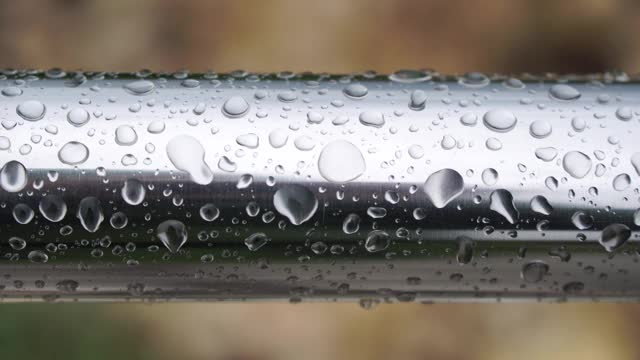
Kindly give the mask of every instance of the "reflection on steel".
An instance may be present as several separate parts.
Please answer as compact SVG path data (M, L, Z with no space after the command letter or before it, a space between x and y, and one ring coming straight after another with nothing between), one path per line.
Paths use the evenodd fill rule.
M400 71L389 76L368 73L340 76L305 73L253 74L239 71L228 74L68 73L55 69L44 72L5 70L0 79L0 197L0 289L4 301L240 300L281 299L292 301L329 300L358 300L366 306L382 301L609 300L635 300L640 297L638 254L640 143L640 84L622 73L587 76L513 78L472 73L454 78L427 71Z

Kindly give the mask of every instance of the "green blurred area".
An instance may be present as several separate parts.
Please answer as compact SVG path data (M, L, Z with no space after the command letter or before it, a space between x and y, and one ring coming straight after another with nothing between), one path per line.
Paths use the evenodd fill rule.
M366 70L388 72L401 68L431 68L447 73L474 71L516 73L527 72L597 72L616 68L635 74L640 68L640 44L634 39L640 28L640 2L595 0L575 1L366 1L327 0L319 1L274 0L266 1L160 1L0 0L0 67L49 68L126 71L147 68L163 72L180 69L228 71L242 69L259 72L287 70L347 73ZM0 359L443 359L640 359L640 347L635 339L640 318L638 305L606 304L384 305L367 312L354 304L209 304L102 305L80 304L4 304L0 306Z

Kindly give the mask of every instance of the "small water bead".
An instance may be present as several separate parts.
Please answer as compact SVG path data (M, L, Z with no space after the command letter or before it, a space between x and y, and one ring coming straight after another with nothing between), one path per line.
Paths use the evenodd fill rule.
M240 190L248 188L253 182L253 176L249 174L243 174L239 179L236 185L236 188Z
M58 157L61 162L68 165L78 165L84 163L88 159L89 155L89 149L82 143L75 141L71 141L64 144L58 153Z
M212 222L218 218L220 214L220 210L212 203L207 203L201 207L199 211L200 217L204 220L208 222Z
M318 200L310 190L303 186L295 184L290 184L282 187L274 194L273 201L276 211L282 215L288 218L293 225L299 225L310 219L315 213L318 207Z
M633 217L633 221L634 225L639 226L640 228L640 209L638 209L634 212Z
M615 113L616 117L620 120L624 121L628 121L632 119L633 115L633 111L631 107L625 106L618 108Z
M115 135L115 141L118 145L125 146L130 146L136 143L138 139L137 133L131 126L127 125L121 125L116 128Z
M472 239L466 236L459 236L456 240L458 248L456 258L458 264L463 265L468 264L472 261L473 257L474 247L474 243Z
M186 88L195 88L199 86L200 84L200 82L198 80L194 79L186 79L181 82L181 85Z
M423 147L419 145L415 144L413 145L411 145L408 150L409 155L414 159L419 159L423 157L425 153Z
M321 114L317 112L313 111L309 111L307 114L307 122L310 124L319 124L323 122L324 120L324 116Z
M564 101L571 101L576 100L580 98L581 94L577 89L569 85L563 84L557 84L552 86L551 86L549 90L549 94L552 99Z
M365 86L359 83L353 83L344 88L343 92L345 96L351 99L361 99L365 97L368 93L368 88Z
M374 230L369 233L365 241L365 247L368 252L373 253L382 251L387 249L390 244L390 237L388 233L384 231L378 230Z
M244 243L247 248L251 251L256 251L258 250L268 243L271 239L266 236L266 234L259 232L260 233L255 233L246 238L245 237Z
M80 127L88 123L90 119L90 115L85 109L81 108L74 108L67 113L67 119L70 124L76 127Z
M133 95L141 96L150 94L155 90L155 86L153 82L146 80L137 80L124 85L123 88L128 92Z
M27 205L23 203L20 203L15 205L12 211L12 214L17 223L22 224L27 224L31 222L35 215L35 212Z
M497 132L507 132L512 130L516 126L517 120L516 116L511 112L507 110L498 109L487 111L483 117L483 122L486 127L491 130Z
M318 169L320 174L328 181L339 183L343 183L352 181L361 176L366 171L366 166L364 158L360 150L356 146L349 142L344 140L336 140L326 145L321 152L318 161Z
M523 265L521 272L521 277L525 282L532 283L537 283L543 280L550 270L549 265L544 262L540 260L534 260Z
M548 162L552 161L556 158L558 154L558 150L556 148L552 147L542 147L544 148L539 148L535 150L535 156L539 159L543 161Z
M192 181L201 185L208 185L213 179L213 174L211 170L204 160L205 155L205 151L203 147L197 139L188 135L178 135L168 142L166 148L166 152L171 162L177 169L188 173Z
M529 133L535 138L540 139L545 138L552 133L552 128L551 123L545 120L537 120L530 124Z
M28 100L18 105L16 109L17 114L24 119L28 121L36 121L41 120L44 116L46 112L46 107L42 102L35 100Z
M128 223L128 219L127 215L123 212L117 212L112 214L110 218L110 225L115 229L123 229Z
M237 136L236 141L236 143L240 145L251 149L255 149L259 147L259 138L256 134L252 133L246 133L248 134L244 134Z
M28 176L27 171L23 164L17 161L13 160L8 162L4 165L0 171L0 187L7 192L14 193L22 191L26 186L28 182Z
M382 113L377 111L366 111L359 114L359 120L363 125L378 128L382 127L385 123L385 121Z
M141 204L145 200L146 190L142 182L136 179L127 179L124 183L124 185L121 190L121 195L124 201L128 204L134 206Z
M607 252L611 252L622 246L630 238L631 234L631 230L626 225L622 224L615 223L609 225L603 229L599 243L604 247Z
M508 191L504 189L499 189L492 192L490 196L490 209L496 212L504 217L509 223L514 224L516 223L519 217L519 213L515 206L512 194Z
M481 175L482 180L484 184L488 186L492 186L496 184L499 178L499 174L498 173L495 169L491 168L487 168L485 169L484 169Z
M342 229L345 234L353 234L358 232L360 227L361 217L354 213L349 213L345 218L342 225Z
M627 189L630 186L631 182L630 176L627 174L623 173L616 176L613 181L613 186L614 190L619 191L623 191Z
M577 229L582 230L586 230L591 228L594 224L594 220L592 216L582 211L577 211L571 216L571 220L573 224Z
M23 92L22 89L21 89L17 87L7 87L3 89L2 88L1 94L7 97L13 97L22 95Z
M464 181L461 175L456 171L451 169L445 168L430 175L423 186L423 189L429 199L436 208L442 208L459 196L464 191Z
M477 123L478 118L476 114L470 113L466 113L460 117L460 121L462 125L469 126L475 126Z
M481 73L477 72L471 72L465 74L458 80L460 84L467 87L476 88L480 88L486 86L490 84L490 79L485 75Z
M260 206L254 201L250 201L245 208L246 213L251 217L255 217L259 214L260 210Z
M62 197L54 194L50 194L45 196L40 200L39 205L39 210L42 215L48 220L52 222L58 222L62 220L66 215L67 211L67 206Z
M246 100L242 97L238 96L233 96L225 101L222 107L222 111L225 116L232 118L236 118L241 117L247 113L250 107Z
M432 78L432 74L430 71L418 70L399 70L389 75L389 79L396 82L401 83L414 83L427 81Z
M585 154L581 152L577 151L569 151L563 158L562 164L565 171L575 178L580 179L585 177L590 171L592 166L592 162L590 158Z
M276 148L280 148L286 145L289 135L288 131L284 129L275 129L269 133L269 142L272 147Z
M408 105L411 110L418 111L422 110L425 108L427 99L426 93L422 90L417 89L419 90L415 90L411 93L409 105Z
M104 215L102 209L100 201L95 197L84 197L80 202L78 206L77 218L80 220L81 224L87 231L92 233L96 232L99 228L104 219Z
M543 215L549 215L553 212L553 208L545 197L540 195L537 195L532 198L530 202L530 207L532 211Z
M188 235L185 224L177 220L166 220L158 225L156 232L157 236L160 240L171 253L177 253L180 249L186 242L188 238Z

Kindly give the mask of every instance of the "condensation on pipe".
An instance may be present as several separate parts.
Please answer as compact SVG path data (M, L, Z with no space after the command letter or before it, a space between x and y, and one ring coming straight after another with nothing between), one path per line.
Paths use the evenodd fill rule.
M637 300L640 296L638 252L640 146L638 120L640 84L623 73L586 76L487 76L477 73L448 77L429 71L399 71L389 76L365 73L344 76L306 73L251 74L240 70L229 74L151 73L68 73L54 68L46 72L5 70L0 80L0 197L0 296L6 301L49 301L288 300L293 302L317 300L358 300L365 308L379 302L594 300Z

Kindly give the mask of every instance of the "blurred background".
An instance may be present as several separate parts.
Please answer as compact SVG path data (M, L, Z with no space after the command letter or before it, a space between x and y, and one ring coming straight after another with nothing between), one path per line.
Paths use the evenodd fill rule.
M640 30L640 2L596 0L570 1L533 0L529 1L324 0L320 1L287 0L197 1L108 0L4 1L0 1L0 67L131 71L147 68L158 71L171 71L186 68L195 72L210 69L221 72L243 69L255 72L288 70L343 73L370 70L386 73L402 68L432 68L447 74L471 71L512 73L531 72L581 73L620 70L636 74L640 69L640 43L635 39ZM640 359L640 343L634 338L640 331L640 306L631 304L497 304L382 305L367 311L355 304L215 303L207 304L8 304L0 306L0 355L2 359L427 359Z

